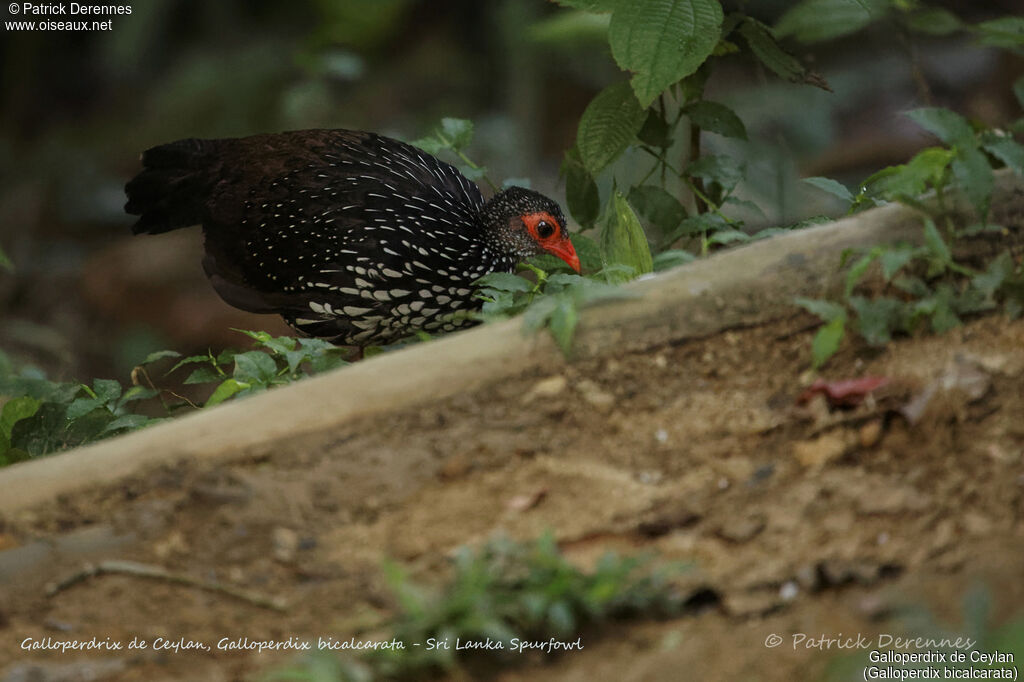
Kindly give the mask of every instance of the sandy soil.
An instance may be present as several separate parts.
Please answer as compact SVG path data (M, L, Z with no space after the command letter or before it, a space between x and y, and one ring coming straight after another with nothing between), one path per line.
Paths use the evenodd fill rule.
M844 651L793 647L791 635L902 633L897 613L902 604L925 606L951 627L960 623L962 594L980 581L995 599L994 623L1024 610L1024 464L1024 323L989 316L940 338L903 339L879 352L853 343L829 364L828 379L881 375L891 381L853 410L830 410L821 397L799 407L795 400L808 382L810 319L800 316L767 326L731 331L697 342L572 364L551 375L525 375L483 391L350 425L338 433L309 437L229 463L195 462L153 470L112 487L63 497L49 505L12 515L0 527L0 641L1 679L245 680L294 659L291 654L218 651L219 639L349 638L393 607L380 571L384 557L406 563L423 583L441 578L451 549L501 532L525 540L552 529L566 554L585 566L604 551L649 552L694 563L678 587L696 598L693 613L665 622L626 621L586 635L585 651L489 670L507 680L644 680L695 679L818 680ZM287 604L282 613L214 592L133 576L99 574L47 597L46 587L93 561L130 559L257 592ZM211 652L135 651L71 653L22 650L25 638L87 639L95 636L128 643L134 637L197 640L211 645ZM913 425L899 412L928 389L934 392ZM785 639L776 650L763 644L775 632Z

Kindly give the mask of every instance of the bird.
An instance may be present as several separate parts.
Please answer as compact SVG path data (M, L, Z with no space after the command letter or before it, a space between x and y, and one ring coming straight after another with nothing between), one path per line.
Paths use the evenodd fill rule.
M153 147L141 154L142 170L126 184L126 212L139 217L132 227L133 234L156 234L200 224L204 235L203 270L217 293L229 305L255 313L277 313L299 334L359 348L388 345L417 335L444 333L478 322L471 313L481 307L476 281L492 272L513 273L523 260L545 253L558 257L579 274L581 266L559 203L534 190L513 185L485 200L479 187L451 165L409 144L371 132L336 129L318 129L220 139L185 139Z

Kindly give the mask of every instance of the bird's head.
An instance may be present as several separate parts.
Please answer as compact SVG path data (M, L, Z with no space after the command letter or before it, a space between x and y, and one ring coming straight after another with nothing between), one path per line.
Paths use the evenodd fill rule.
M500 245L523 259L546 253L556 256L565 262L578 273L580 269L580 261L570 240L564 215L556 202L533 190L512 186L493 196L484 206L482 212L487 230Z

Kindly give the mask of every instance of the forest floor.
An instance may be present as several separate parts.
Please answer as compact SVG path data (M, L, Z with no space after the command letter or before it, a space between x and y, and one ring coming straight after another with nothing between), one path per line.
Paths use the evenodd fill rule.
M527 654L488 669L487 678L507 680L795 680L850 673L860 680L868 649L809 645L806 639L854 637L877 649L884 636L914 637L923 633L899 616L906 607L933 613L933 627L962 631L964 596L982 585L991 600L990 629L1024 614L1024 322L986 316L940 337L903 338L880 350L849 342L823 372L829 380L878 375L889 381L858 406L832 409L822 396L797 404L807 380L812 318L801 315L771 324L723 332L707 339L572 363L553 374L528 373L483 390L361 421L228 462L188 462L160 467L111 487L67 495L48 505L11 515L0 527L0 646L0 680L247 680L296 660L295 653L219 650L220 640L347 639L393 605L380 568L386 558L405 564L418 583L440 582L453 549L502 533L525 540L551 530L567 557L585 567L607 550L692 562L678 588L695 596L693 611L669 620L625 620L581 633L584 650L547 657ZM96 575L47 596L47 586L95 561L129 559L257 592L287 604L282 613L214 592L133 575ZM91 639L203 641L211 651L25 651L24 641Z

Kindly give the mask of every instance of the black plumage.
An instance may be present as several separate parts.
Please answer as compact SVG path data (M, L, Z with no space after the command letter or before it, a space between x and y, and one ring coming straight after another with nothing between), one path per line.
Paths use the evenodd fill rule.
M206 253L202 266L222 299L247 311L281 314L297 331L351 345L388 344L419 331L444 332L472 322L464 314L480 305L474 297L474 282L483 275L497 271L512 272L521 260L548 251L579 270L579 262L568 238L564 216L555 202L532 190L512 187L485 201L478 187L450 165L410 145L375 134L341 130L313 130L221 140L184 140L152 148L142 155L144 170L126 185L126 212L140 216L132 231L153 234L202 223Z

